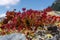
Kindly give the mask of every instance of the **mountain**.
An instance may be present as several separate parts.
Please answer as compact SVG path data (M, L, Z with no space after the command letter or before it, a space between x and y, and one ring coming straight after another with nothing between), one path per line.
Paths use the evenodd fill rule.
M55 11L60 11L60 0L56 0L52 5L51 8Z

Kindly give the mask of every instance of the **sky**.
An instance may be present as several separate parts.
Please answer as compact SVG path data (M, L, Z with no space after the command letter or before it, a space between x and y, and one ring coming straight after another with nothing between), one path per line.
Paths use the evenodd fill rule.
M8 10L11 11L14 9L16 9L16 11L23 11L21 9L23 8L36 10L42 10L48 7L49 5L50 7L55 0L0 0L0 17L6 16L5 15Z

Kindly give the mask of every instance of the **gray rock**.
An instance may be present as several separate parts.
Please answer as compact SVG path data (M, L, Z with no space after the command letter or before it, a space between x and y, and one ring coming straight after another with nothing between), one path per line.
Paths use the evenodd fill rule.
M26 38L24 34L18 33L13 33L13 34L2 36L0 36L0 40L26 40Z

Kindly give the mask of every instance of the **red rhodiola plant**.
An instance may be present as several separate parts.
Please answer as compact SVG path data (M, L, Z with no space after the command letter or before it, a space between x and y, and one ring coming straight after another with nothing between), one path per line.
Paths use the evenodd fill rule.
M6 29L10 31L11 28L12 32L14 30L18 30L20 32L22 29L23 31L23 28L29 29L30 31L31 27L35 27L36 28L41 25L45 25L54 24L58 18L60 22L60 16L56 17L57 16L46 15L49 13L46 13L52 11L52 10L49 6L48 8L43 10L43 11L34 10L30 9L31 10L26 10L26 8L21 9L23 10L23 12L19 12L11 11L7 11L6 16L7 19L4 19L3 24L1 28L4 29Z

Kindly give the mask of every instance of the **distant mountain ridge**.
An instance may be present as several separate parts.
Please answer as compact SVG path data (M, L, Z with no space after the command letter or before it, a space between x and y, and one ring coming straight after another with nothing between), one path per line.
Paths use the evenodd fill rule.
M60 11L60 0L56 0L52 5L51 8L55 11Z

